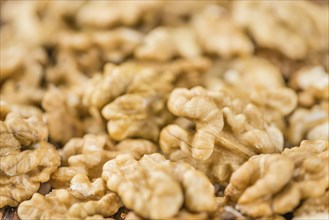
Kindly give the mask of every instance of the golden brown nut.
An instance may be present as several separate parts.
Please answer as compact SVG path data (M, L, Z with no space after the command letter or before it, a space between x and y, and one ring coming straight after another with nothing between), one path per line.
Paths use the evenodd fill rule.
M67 187L72 179L77 174L86 174L90 179L100 177L104 163L122 153L129 153L138 159L145 154L148 154L156 152L157 148L154 144L146 140L136 139L126 139L115 146L108 138L107 135L98 135L88 134L81 138L74 138L70 139L60 152L62 161L62 166L58 168L56 172L51 177L51 183L54 188L58 188Z
M250 54L253 52L254 48L252 43L249 39L243 32L230 18L224 8L218 7L220 6L210 4L204 8L201 12L193 16L192 21L192 25L204 50L208 53L217 55L226 58L236 56L236 55L241 56Z
M105 106L102 111L103 117L109 121L107 126L110 137L116 140L123 140L124 138L135 137L143 138L151 140L157 140L161 127L171 119L171 116L166 108L165 104L167 97L173 86L174 75L168 72L161 73L149 68L144 68L138 73L136 73L128 87L125 94L117 98L112 102Z
M123 60L127 57L131 55L137 46L141 44L143 38L143 34L132 29L128 28L121 27L110 31L105 32L96 32L92 34L93 38L93 43L102 50L105 61L110 61L115 63L124 61Z
M23 117L24 118L28 118L32 116L41 117L42 115L42 111L37 107L29 105L24 105L9 103L5 101L0 100L0 120L2 120L4 121L6 117L9 113L14 113L15 115L19 115Z
M249 102L254 104L261 109L267 122L273 123L283 131L285 126L284 117L293 111L297 104L297 97L294 91L288 88L284 87L284 79L279 69L267 60L257 57L251 57L249 58L241 58L234 60L228 70L224 72L223 77L224 83L218 83L218 78L214 83L216 87L210 84L210 89L215 90L226 90L242 99L245 103ZM213 82L213 76L208 81ZM222 84L221 88L215 88Z
M131 211L125 216L125 220L142 220L142 218L132 211Z
M108 105L104 107L102 113L105 118L109 121L107 126L109 134L114 140L122 140L129 137L138 137L156 141L160 132L160 128L171 118L168 112L165 108L165 101L164 97L159 96L155 94L154 95L132 94L127 94L120 97Z
M123 26L130 26L134 25L148 15L156 12L158 7L162 5L160 1L152 1L124 2L110 2L89 2L82 7L78 12L76 17L77 23L83 26L88 26L94 28L107 28L120 25Z
M13 46L9 47L1 47L0 52L1 59L0 72L0 81L2 81L6 78L7 78L16 73L23 64L23 60L24 52L25 52L21 47L17 46Z
M281 152L283 145L283 138L281 132L274 126L270 126L262 117L261 113L258 108L251 104L243 105L239 99L234 99L223 92L214 93L199 87L190 90L182 89L175 89L171 94L168 103L169 110L177 116L184 117L196 123L195 131L192 127L187 128L177 125L169 125L162 130L160 137L160 144L162 151L174 161L183 160L203 171L212 181L226 184L232 172L238 168L241 164L251 156L256 154L268 152L268 153Z
M188 60L177 60L170 64L166 63L128 62L122 65L118 66L109 63L105 65L103 75L95 75L87 84L83 97L83 104L90 108L95 107L98 109L102 109L105 105L110 103L117 98L127 93L161 93L161 94L170 92L173 88L173 83L176 81L177 86L182 86L189 87L194 84L200 84L202 73L206 72L210 65L210 60L203 58Z
M303 216L295 217L294 216L293 220L327 220L329 217L328 213L315 213L317 214Z
M280 154L264 154L255 156L251 158L236 171L232 176L229 184L225 191L225 195L231 200L237 202L241 211L252 217L270 216L274 214L283 214L294 210L300 203L304 199L320 196L325 193L328 186L328 181L329 173L327 167L329 158L328 141L322 140L314 141L303 141L299 147L287 149Z
M235 59L229 63L229 67L227 69L223 74L223 78L226 83L233 86L238 90L242 90L241 86L244 85L246 90L255 89L271 89L285 86L284 85L284 79L281 73L279 68L267 60L256 56L250 57L243 57Z
M83 53L85 57L85 60L89 60L83 62L85 66L81 66L79 62L79 56L72 51L59 49L59 50L54 56L56 57L57 63L55 66L47 66L45 77L48 84L61 85L65 85L63 86L70 87L76 85L81 86L87 82L87 77L82 73L85 72L89 73L91 70L86 70L87 65L89 69L98 69L96 67L92 67L87 63L91 62L96 65L94 60L97 59L97 55L93 54L92 50L88 50L88 52ZM93 72L97 70L92 70ZM96 56L96 58L93 57Z
M174 28L168 27L158 27L153 30L147 35L145 37L142 45L137 48L135 52L135 56L139 59L151 60L164 61L170 60L178 55L184 58L195 58L201 56L201 49L195 35L191 29L187 27L178 27Z
M186 210L180 210L179 213L172 217L165 219L172 220L207 220L208 218L207 212L206 214L205 212L199 213L193 213ZM132 211L131 211L126 215L125 220L142 220L142 218Z
M68 98L64 92L56 88L51 88L45 95L42 102L42 106L46 111L46 118L50 136L51 140L64 144L72 137L78 137L83 135L83 128L81 122L71 106L68 105Z
M168 72L172 73L175 77L175 86L178 87L192 88L193 87L202 84L203 86L203 78L210 68L212 64L211 59L204 57L198 57L200 58L186 59L177 59L170 62L163 62L133 61L127 63L132 63L136 65L139 65L145 68L151 68L157 71L162 72Z
M95 75L89 82L86 88L83 100L84 105L91 107L95 107L100 109L113 100L119 96L125 93L126 89L130 84L133 79L134 74L138 71L135 66L127 65L118 67L111 64L107 64L104 68L104 75Z
M18 206L20 202L30 198L38 189L41 183L49 180L51 174L56 170L60 163L60 157L52 145L42 141L34 145L34 149L30 150L20 151L18 147L8 147L6 140L3 147L1 145L0 166L1 171L0 192L0 206L1 208L7 205L12 206ZM5 148L11 148L4 151ZM2 132L2 126L1 128L1 134Z
M138 162L130 155L120 155L115 159L110 161L105 164L103 168L103 172L102 176L107 183L107 187L118 194L126 207L132 209L137 213L146 218L161 219L170 217L176 214L183 203L183 194L179 184L172 175L172 167L168 164L158 164L151 158L155 156L160 157L160 155L156 155L149 157L145 156Z
M299 92L299 103L303 106L307 107L313 105L318 101L322 101L328 100L329 96L329 76L328 72L326 72L324 68L320 66L312 66L314 67L303 68L292 75L292 77L290 80L290 86Z
M1 100L10 103L14 104L37 105L41 103L42 98L44 94L44 90L45 89L41 88L43 73L43 66L47 61L45 50L42 48L36 47L30 48L32 49L21 47L19 50L23 57L19 69L18 66L15 73L11 73L11 77L9 77L5 80L1 86ZM8 63L9 61L5 60L1 62L5 62Z
M320 139L329 139L329 128L328 124L329 120L328 110L329 112L328 102L324 102L319 105L314 105L311 109L301 108L297 108L289 118L289 124L288 129L286 133L288 139L290 143L295 144L299 143L305 139L313 140Z
M323 19L328 16L328 8L319 6L309 1L301 1L297 2L291 1L274 2L264 1L236 1L233 5L233 17L237 23L248 30L256 42L259 46L278 50L279 51L286 56L293 59L302 59L308 56L309 53L325 50L328 48L328 29L322 27L328 26L328 19Z
M306 199L298 209L294 212L294 216L298 217L305 216L310 216L315 215L319 213L329 213L329 192L328 190L322 195L317 197L311 198Z
M184 190L184 194L185 204L186 208L194 212L213 212L216 208L216 203L214 195L214 188L207 177L201 172L196 170L189 164L182 162L180 162L173 165L174 167L174 173L176 177L181 184Z
M193 211L214 211L216 205L213 187L207 178L201 173L187 164L174 164L166 159L160 154L154 154L150 155L145 155L140 161L136 161L131 155L120 155L113 160L111 160L104 165L102 177L107 181L108 188L118 193L123 202L126 207L131 209L140 215L146 218L160 219L172 217L177 214L185 199L185 204L187 208Z
M23 147L23 146L27 147L31 145L40 141L46 141L48 137L48 131L46 125L42 120L41 116L32 116L25 118L18 114L11 112L6 117L5 121L0 121L1 125L1 135L0 139L1 153L4 149L8 149L13 145L14 141L17 144L14 144L17 147Z
M31 199L20 204L18 208L18 214L21 219L33 218L34 219L85 219L89 217L98 216L107 217L112 215L118 211L122 204L117 195L106 190L104 181L100 178L96 179L94 182L90 182L87 176L77 176L72 180L70 189L58 189L52 190L52 192L44 196L36 192Z
M193 139L192 148L192 156L197 159L201 160L205 160L211 156L216 142L230 149L235 148L240 148L242 152L250 156L257 152L278 152L282 150L282 140L281 133L274 127L269 126L262 118L257 108L251 104L244 105L237 99L226 96L225 92L215 93L208 91L200 87L196 87L190 90L182 89L175 89L171 94L168 101L168 107L171 112L180 117L185 117L195 122L197 131ZM230 127L231 131L229 131L224 126Z

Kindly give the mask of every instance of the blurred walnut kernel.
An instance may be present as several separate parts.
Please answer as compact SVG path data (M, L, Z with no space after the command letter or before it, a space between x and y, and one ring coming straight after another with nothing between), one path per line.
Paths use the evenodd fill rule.
M328 19L324 19L328 14L328 7L321 7L312 3L309 1L301 1L296 4L296 2L289 1L285 1L273 3L268 1L235 1L233 4L233 16L236 23L248 30L258 45L262 47L274 49L279 51L286 56L292 59L302 59L313 53L328 49L328 29L323 27L328 27Z

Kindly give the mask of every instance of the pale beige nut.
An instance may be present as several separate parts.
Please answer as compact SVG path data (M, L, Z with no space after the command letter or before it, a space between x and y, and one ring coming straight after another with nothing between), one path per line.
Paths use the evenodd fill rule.
M4 122L8 128L8 133L13 135L14 138L18 141L21 146L29 146L37 142L42 141L46 141L48 137L48 131L46 125L40 117L36 116L32 116L26 119L17 114L13 113L9 113L11 114L8 114L5 121ZM4 145L2 145L2 147L6 147L6 140L3 140Z
M329 218L329 214L327 213L315 213L317 214L303 216L295 217L294 216L293 220L327 220Z
M196 170L190 165L186 163L183 162L174 164L174 173L178 180L181 184L184 189L184 197L185 201L184 202L187 209L196 212L213 212L216 208L216 203L214 195L214 188L207 177L201 172Z
M236 153L231 153L229 149L222 148L221 150L215 149L211 156L206 160L199 160L194 158L191 153L191 148L193 140L194 135L194 131L189 127L185 127L181 125L177 125L173 124L175 125L170 125L162 129L160 136L160 145L162 150L165 155L168 155L169 159L173 161L183 161L190 164L208 176L212 182L217 183L224 185L228 183L231 173L239 167L242 163L248 159L248 156L238 152Z
M229 184L225 191L225 195L233 201L237 202L241 211L252 217L263 217L270 216L274 214L283 214L293 210L305 199L317 197L325 193L328 186L328 181L329 173L327 168L328 160L328 141L324 140L317 140L313 141L303 141L299 147L287 149L280 154L267 154L257 155L251 158L236 171L232 176Z
M189 210L198 211L212 212L216 207L216 203L214 193L214 189L212 185L209 181L201 172L197 171L188 164L175 164L167 160L161 154L144 155L141 160L137 161L130 155L120 155L113 160L111 160L104 165L102 177L107 181L107 187L111 190L117 192L126 207L131 209L138 214L145 218L160 219L172 217L178 212L184 202Z
M13 46L9 47L2 47L0 51L1 60L0 75L0 81L3 81L4 79L9 77L17 72L23 65L23 63L24 49L18 46Z
M170 64L166 63L154 63L128 62L122 65L114 65L110 63L106 64L104 68L104 73L95 75L87 84L83 97L83 105L90 107L95 107L98 109L102 109L105 105L110 103L118 97L126 93L147 92L152 91L161 92L167 92L171 91L173 85L170 85L170 81L180 81L176 84L183 84L187 87L190 87L192 83L197 83L201 80L202 73L206 72L210 65L210 60L203 58L198 59L188 60L177 60ZM192 77L195 80L188 79ZM152 78L155 81L151 81Z
M104 75L95 75L89 82L85 90L85 95L84 93L83 101L84 105L91 107L95 107L100 109L113 100L119 96L125 93L126 90L132 81L134 75L138 70L136 66L132 65L119 66L115 66L111 64L107 64L104 68Z
M1 92L1 100L10 103L14 104L35 105L40 105L41 101L44 94L44 90L45 89L41 88L43 73L43 65L47 63L47 58L44 48L34 47L30 49L22 47L20 50L23 55L22 61L20 68L8 78L4 81L0 88Z
M181 210L178 214L171 218L168 219L173 220L205 220L209 219L209 215L205 212L195 213L197 212L190 212L187 210Z
M128 220L142 220L142 218L132 211L131 211L126 215L125 219Z
M151 1L153 2L145 1L140 1L136 2L89 2L82 7L78 12L76 16L77 23L83 26L88 26L94 28L106 28L120 25L123 26L131 26L135 24L139 21L143 19L146 15L151 13L151 15L156 12L157 8L162 5L160 1Z
M169 220L204 220L208 219L208 217L207 213L203 212L201 213L193 213L186 210L181 210L180 212L173 217L169 218L165 218ZM131 211L126 215L125 220L142 220L142 218L135 213Z
M29 86L29 83L25 83L24 81L12 80L8 80L2 85L1 90L1 100L6 101L13 104L30 105L39 105L41 102L44 95L44 91L40 88L36 88L32 86ZM32 77L34 76L29 76Z
M117 62L121 62L127 57L133 54L133 52L142 42L143 34L133 29L121 27L110 31L96 32L92 34L93 38L93 43L102 50L103 55L106 61Z
M11 105L5 101L0 100L0 120L4 121L7 115L11 110Z
M247 29L256 42L259 46L278 50L279 51L286 56L293 59L302 59L307 57L310 53L328 49L328 29L322 27L328 26L328 19L322 19L328 16L328 8L319 6L309 1L294 2L288 1L274 3L266 1L238 1L233 3L233 16L236 23Z
M56 170L60 163L60 157L54 147L46 142L40 142L34 145L35 149L31 150L20 151L17 148L10 151L1 152L1 160L0 164L1 170L0 193L0 207L3 207L7 205L12 206L18 206L20 202L28 199L38 190L40 183L48 181L51 174Z
M287 116L297 108L298 100L296 92L290 88L282 87L283 88L265 89L261 89L252 91L249 96L250 102L258 107L262 111L265 120L269 123L273 123L277 127L284 133L286 126L285 117Z
M189 0L184 2L176 1L175 2L167 1L162 7L162 15L161 20L162 18L162 23L166 26L171 26L186 25L186 20L191 17L195 14L197 13L210 3L214 3L210 1L197 1ZM224 3L222 2L215 2L218 4Z
M232 172L237 169L240 165L250 157L256 154L268 152L281 152L283 145L283 138L281 133L275 126L271 126L264 120L259 109L255 106L251 104L243 105L239 99L234 99L223 92L212 93L202 88L193 88L192 90L178 89L174 90L169 98L168 105L170 111L176 115L181 117L185 117L195 123L185 126L172 124L162 129L160 136L160 146L164 154L168 155L170 159L175 161L182 160L194 166L206 174L213 181L225 185L228 181Z
M84 1L77 1L71 4L64 2L48 2L36 1L31 3L21 2L7 2L1 6L1 19L5 21L9 37L5 38L6 42L22 44L24 46L28 48L38 45L43 45L51 42L51 41L58 32L58 30L64 28L63 18L67 16L73 16L81 5L84 4Z
M238 90L241 85L249 86L245 89L255 89L268 88L266 89L282 87L284 86L284 80L279 68L267 60L256 56L250 57L245 57L234 59L230 64L228 70L224 71L223 78L228 84L237 88Z
M267 122L274 123L282 132L285 127L284 117L291 113L297 107L297 94L291 89L284 87L284 79L279 69L275 65L264 59L256 57L252 57L250 58L241 58L234 60L229 69L222 75L225 83L220 89L226 90L239 97L246 102L251 102L261 109ZM212 78L209 79L211 82Z
M147 35L145 37L141 46L138 47L135 52L135 56L139 59L152 60L162 61L166 61L178 56L185 58L195 58L201 56L201 48L199 44L195 35L191 29L187 27L178 27L174 28L168 27L158 27L153 30Z
M165 125L172 117L169 113L166 107L166 100L169 93L173 87L174 76L172 73L168 72L161 73L151 68L141 68L140 72L134 73L135 75L131 80L125 94L117 98L102 109L102 114L108 121L107 127L110 137L116 140L122 140L125 138L134 137L143 138L151 140L157 140L161 127Z
M31 199L20 204L18 208L18 214L21 219L33 218L34 219L84 219L88 218L97 219L111 216L118 211L122 204L117 195L106 190L104 181L100 178L96 179L94 182L90 182L87 176L76 176L72 181L70 189L55 189L50 193L44 196L36 192Z
M91 49L87 51L80 56L75 54L74 51L67 50L61 49L54 55L58 61L56 66L47 66L45 77L48 84L60 85L64 85L68 87L75 85L81 86L87 82L87 78L82 71L89 73L91 70L87 69L92 69L92 71L96 71L97 67L92 67L88 62L92 62L94 66L98 66L97 61L99 58L96 53L95 55L93 50ZM79 63L79 56L81 60L84 56L84 61L83 60ZM84 67L80 65L81 62L85 62L84 63Z
M257 108L250 104L244 105L237 99L226 96L225 92L217 93L213 93L200 87L196 87L190 90L182 89L175 89L171 94L168 101L168 107L171 112L178 116L187 118L195 122L197 131L193 139L192 150L192 156L203 161L210 157L213 151L215 142L218 141L228 148L232 148L228 144L224 144L225 140L232 143L235 148L241 148L241 151L248 155L252 152L260 151L265 153L268 152L278 152L282 150L282 140L281 133L266 123L262 118ZM224 125L232 128L232 134L224 129ZM229 136L233 134L237 136L229 141ZM243 145L248 144L250 149ZM236 143L238 138L241 143ZM256 139L261 142L256 144ZM200 106L196 112L196 106Z
M328 100L329 96L329 76L328 72L326 72L324 68L320 66L312 66L314 67L303 68L292 75L292 77L289 82L290 86L299 92L299 103L304 106L309 106L313 105L318 101L322 101Z
M61 144L65 144L70 138L82 136L83 132L83 128L81 122L76 114L73 109L69 106L66 94L62 91L56 88L51 88L45 95L42 102L42 105L46 112L46 115L45 115L49 131L50 139Z
M315 215L319 213L329 213L329 192L328 190L322 195L317 197L311 198L306 199L298 209L294 212L294 216L298 217L305 216L311 216Z
M0 148L1 146L0 152L2 156L5 156L14 153L19 152L20 147L30 147L30 145L34 144L41 141L46 141L48 137L48 131L46 125L41 118L40 115L36 115L27 117L26 118L14 112L10 112L6 117L5 121L0 121L1 130L0 143Z
M61 156L61 165L51 177L51 183L54 188L68 187L73 177L78 174L85 174L91 179L99 177L101 174L104 163L122 153L131 153L137 160L145 154L150 154L157 151L157 147L152 143L146 140L138 139L126 139L115 146L108 138L107 135L98 135L88 134L81 138L72 138L67 143L59 152Z
M42 116L42 111L37 107L29 105L24 105L9 103L5 101L0 100L0 120L2 120L4 121L7 115L12 112L14 114L22 116L23 118L27 118L33 116Z
M247 219L246 216L242 215L239 211L234 208L234 207L222 204L224 205L220 206L219 207L214 215L212 215L212 219L232 219L241 220L245 220ZM225 201L226 199L223 197L219 197L222 198L220 199ZM275 219L270 219L273 220ZM280 218L279 220L281 220Z
M88 49L92 46L91 39L90 35L88 33L78 32L74 32L64 31L60 33L59 32L58 38L56 41L58 45L58 47L65 50L80 51L84 51Z
M41 42L44 35L41 33L43 32L40 20L36 18L38 17L36 13L38 8L38 2L33 2L29 4L25 2L11 2L5 4L1 9L1 18L5 21L10 21L12 24L10 28L13 30L10 30L14 33L12 37L19 42L22 42L23 38L25 40L24 43L27 46L33 46ZM13 39L9 39L7 40L13 41Z
M117 152L117 154L124 153L128 153L132 154L135 159L139 159L143 157L146 154L150 154L155 153L158 151L158 147L151 142L147 140L141 139L126 139L118 143L114 148L115 152Z
M129 137L136 137L143 138L156 141L160 132L160 129L171 117L165 107L165 99L159 95L154 94L148 95L131 94L127 94L120 97L108 105L104 107L102 111L102 115L109 121L107 126L109 134L114 140L122 140Z
M219 6L210 4L204 8L201 12L193 16L192 21L192 25L197 35L201 45L204 50L208 53L213 54L226 58L236 56L240 56L247 55L252 53L254 49L253 45L249 38L243 32L241 28L237 26L229 16L225 10L225 9Z
M324 102L319 105L314 105L311 109L301 108L297 108L289 118L288 123L289 121L288 128L286 133L288 141L293 144L299 144L302 140L307 139L315 140L318 139L329 139L329 126L328 128L329 119L328 110L329 112L328 102Z
M160 145L163 152L173 160L183 160L191 164L206 173L211 180L222 184L226 184L232 172L238 168L243 162L253 155L261 153L272 153L282 151L283 143L283 138L281 132L274 126L269 125L262 117L260 110L255 106L251 104L243 105L239 99L233 98L224 92L211 92L199 87L190 90L182 89L175 89L171 94L169 98L168 105L169 110L177 116L184 117L195 123L195 129L192 122L192 127L185 128L178 125L169 125L162 130L160 137Z
M154 69L160 72L164 72L168 71L175 75L175 86L180 87L191 88L198 85L204 81L204 77L209 70L212 65L211 59L204 57L198 57L200 58L186 59L177 59L170 62L162 62L140 61L132 61L131 63L140 65L141 66Z
M145 156L138 162L130 155L120 155L115 159L110 161L105 164L103 168L103 172L102 176L107 183L107 187L118 194L126 207L132 209L137 213L146 218L159 219L167 218L175 215L183 204L183 193L178 182L175 179L172 174L172 168L169 163L167 164L158 164L152 159L154 156L161 157L160 155L156 155L149 157Z

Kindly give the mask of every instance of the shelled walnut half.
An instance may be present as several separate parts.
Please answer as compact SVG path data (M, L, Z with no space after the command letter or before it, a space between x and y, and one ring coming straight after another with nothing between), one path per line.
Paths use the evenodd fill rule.
M30 198L38 189L41 183L46 182L49 180L51 174L56 170L60 163L60 158L58 153L52 145L46 142L48 136L48 132L44 122L37 116L32 116L25 118L14 113L9 113L6 117L5 121L0 121L0 169L1 173L0 188L0 206L1 208L7 205L15 207L19 205L19 203Z
M149 141L141 139L126 139L116 145L113 144L106 135L95 135L89 134L81 138L72 138L59 152L61 156L61 166L55 171L51 177L51 183L54 188L59 188L68 187L73 177L78 174L83 174L92 179L100 177L101 175L103 165L109 160L114 158L120 154L129 153L138 159L144 155L154 153L157 151L157 147Z
M226 189L225 194L229 200L237 203L240 210L248 215L252 217L263 217L270 216L274 214L282 214L293 211L300 204L305 200L321 196L325 194L328 187L329 170L328 169L329 155L328 140L315 140L313 141L303 141L300 146L289 149L285 149L281 154L263 154L252 157L237 170L233 174L231 178L230 183Z
M87 176L79 174L71 180L70 188L62 189L54 189L48 194L44 196L36 192L31 199L20 204L18 208L18 214L21 219L83 219L92 218L99 219L104 217L108 217L116 213L122 204L118 196L114 193L106 190L105 182L100 178L90 181Z
M122 200L125 206L145 218L160 219L170 218L178 213L183 204L190 210L196 212L213 212L216 208L214 189L209 180L200 172L196 170L191 166L185 163L173 163L160 154L145 155L138 162L130 155L125 154L117 157L104 165L102 177L107 181L107 187L111 190L117 193Z
M166 127L161 131L160 140L160 145L163 152L172 160L176 161L183 160L204 171L214 182L218 182L225 185L228 181L231 173L250 157L256 154L281 152L283 147L283 140L282 133L274 126L268 124L264 119L259 109L253 104L243 104L239 99L231 97L223 91L219 92L212 92L200 87L196 87L190 90L184 89L175 89L171 94L169 98L168 105L169 110L177 116L184 117L190 121L187 126L183 125L182 126L173 124Z

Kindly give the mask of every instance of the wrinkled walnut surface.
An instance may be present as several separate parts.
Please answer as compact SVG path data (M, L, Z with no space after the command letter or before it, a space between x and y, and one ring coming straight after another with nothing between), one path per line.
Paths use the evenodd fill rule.
M329 6L323 1L286 1L219 0L185 1L144 0L132 1L6 1L1 1L0 30L1 45L0 86L0 196L1 218L14 217L25 219L160 219L259 220L328 219L328 173L323 169L328 168L327 143L329 131L328 82L328 26ZM11 210L16 210L16 215L10 215Z
M304 140L300 146L289 149L285 149L281 154L264 154L251 157L248 162L244 163L232 176L229 184L225 191L225 195L232 201L237 201L240 209L245 213L253 217L270 216L273 214L282 214L294 210L303 200L321 196L326 193L328 185L328 159L329 153L327 140L318 140L312 141Z

